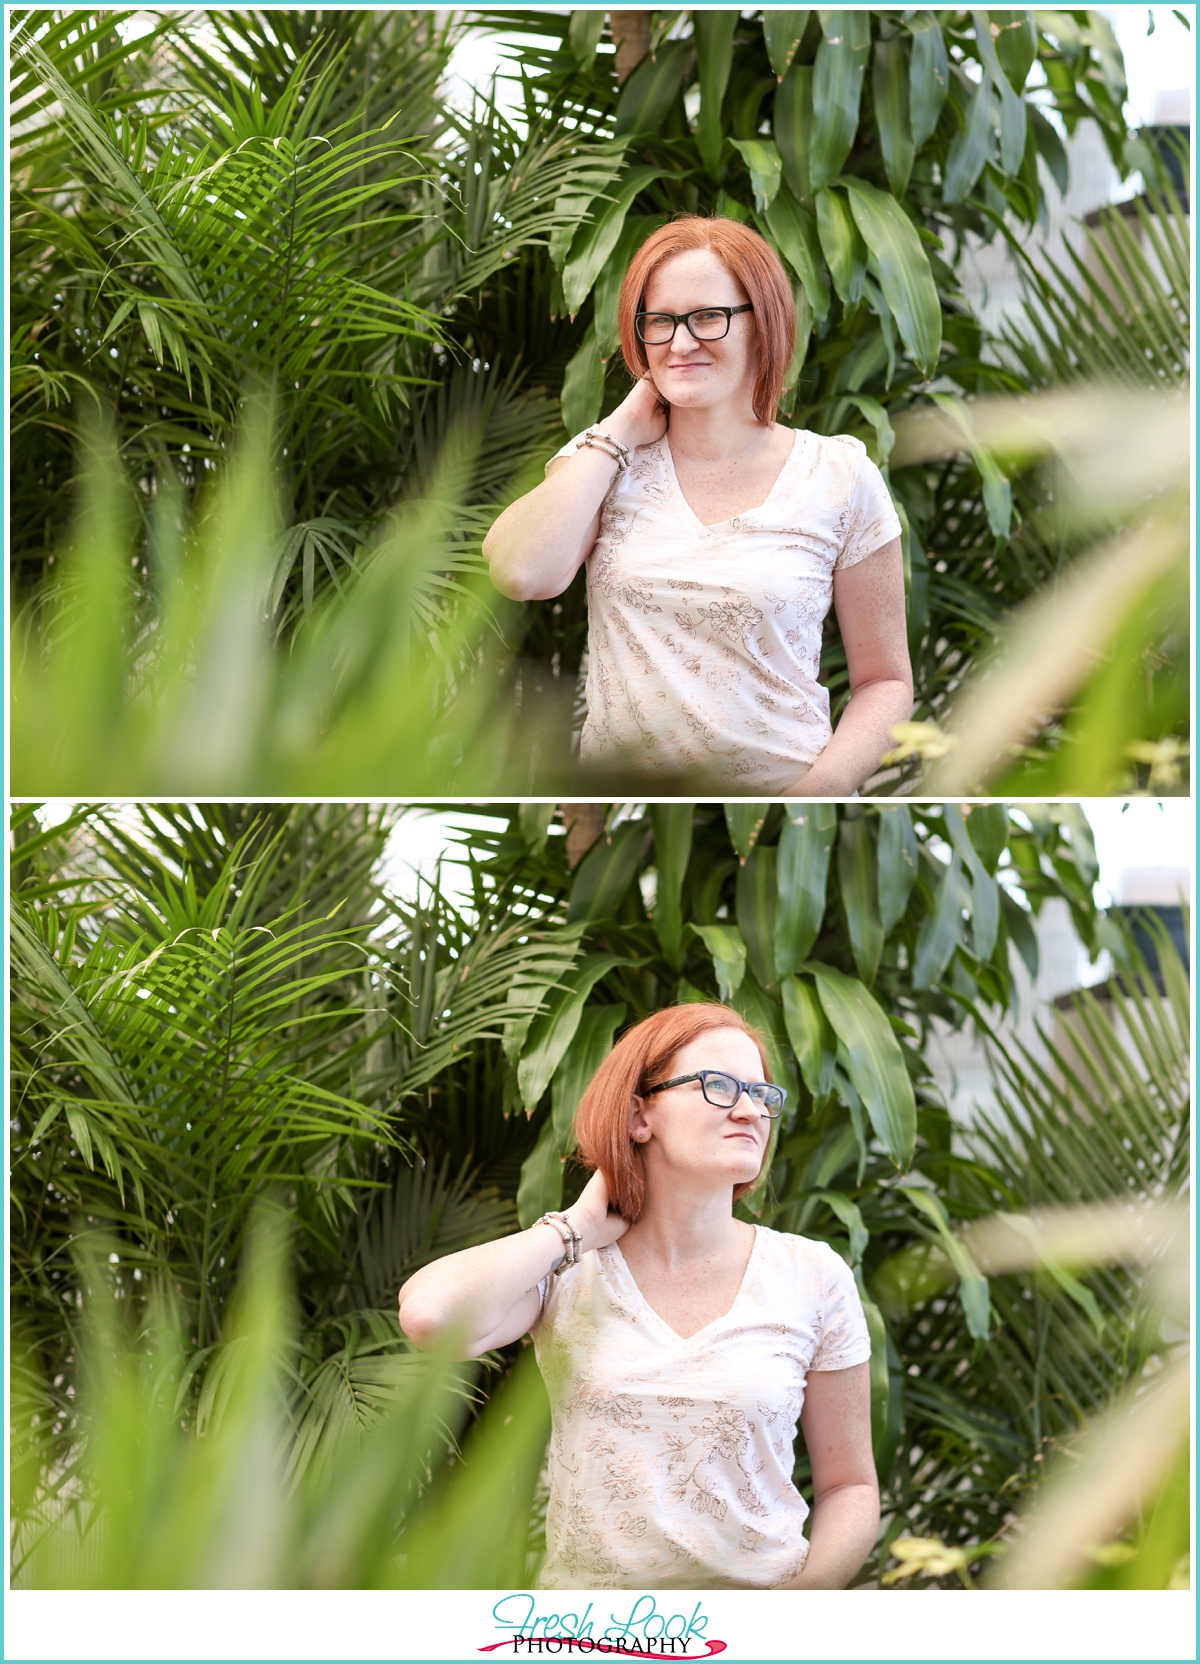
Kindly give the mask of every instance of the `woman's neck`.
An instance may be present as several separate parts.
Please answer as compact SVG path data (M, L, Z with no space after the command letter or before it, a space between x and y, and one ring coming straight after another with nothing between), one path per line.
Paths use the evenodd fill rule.
M639 1250L650 1255L665 1268L670 1269L695 1261L711 1260L733 1250L747 1227L732 1216L732 1184L719 1189L692 1192L689 1187L674 1186L663 1194L651 1185L642 1214L622 1240L623 1247L636 1245Z
M723 405L695 409L673 406L670 413L667 437L673 455L699 463L714 463L737 460L754 452L773 431L773 424L759 423L751 408L732 409Z

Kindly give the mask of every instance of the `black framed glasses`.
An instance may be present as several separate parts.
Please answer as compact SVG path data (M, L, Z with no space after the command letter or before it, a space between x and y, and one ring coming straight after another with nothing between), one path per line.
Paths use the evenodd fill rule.
M754 310L751 303L730 307L708 307L681 314L642 311L635 315L635 326L639 339L645 344L670 344L679 324L684 324L695 339L705 341L721 339L728 334L732 316Z
M732 1108L744 1092L766 1118L775 1118L780 1115L786 1099L786 1090L768 1082L743 1082L725 1072L705 1069L660 1083L646 1090L643 1096L649 1096L675 1086L699 1080L705 1100L715 1107Z

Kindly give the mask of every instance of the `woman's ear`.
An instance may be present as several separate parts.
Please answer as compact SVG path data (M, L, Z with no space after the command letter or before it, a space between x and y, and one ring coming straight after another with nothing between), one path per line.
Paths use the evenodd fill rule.
M632 1100L632 1106L629 1122L629 1137L636 1143L645 1143L651 1135L648 1123L647 1107L644 1099L635 1095Z

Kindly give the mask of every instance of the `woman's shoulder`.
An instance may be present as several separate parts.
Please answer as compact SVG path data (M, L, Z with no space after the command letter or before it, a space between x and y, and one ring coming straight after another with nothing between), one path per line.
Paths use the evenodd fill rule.
M812 458L834 466L849 467L855 471L868 454L864 442L859 438L846 434L822 434L803 428L793 430L798 434L800 443Z
M756 1228L762 1238L766 1239L766 1250L773 1257L784 1260L795 1266L804 1266L819 1269L826 1274L845 1263L831 1245L819 1239L811 1239L792 1232L780 1231L760 1225Z

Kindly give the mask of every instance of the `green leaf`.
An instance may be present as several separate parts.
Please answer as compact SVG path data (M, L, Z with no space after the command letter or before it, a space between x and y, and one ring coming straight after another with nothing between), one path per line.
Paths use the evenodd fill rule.
M547 1008L531 1024L517 1067L517 1072L522 1101L527 1115L533 1114L578 1029L585 1004L596 982L621 961L614 954L600 953L586 955L571 974L570 986L556 991Z
M817 190L815 200L817 225L820 243L836 291L846 308L856 306L862 296L866 271L865 247L845 196L832 188Z
M999 92L1001 104L1000 167L1006 177L1013 178L1020 168L1026 145L1026 110L1024 101L1009 83L1001 66L991 34L988 13L973 10L972 17L980 59Z
M689 927L698 935L712 958L717 979L720 999L725 1003L730 1003L745 977L747 957L745 942L737 928L725 925L693 925Z
M561 398L563 424L570 434L576 434L595 423L600 415L604 386L604 366L594 328L589 328L576 352L566 367Z
M589 851L576 870L569 895L567 917L570 922L615 918L619 907L635 881L647 829L644 821L630 820L622 823L612 835L606 834Z
M1016 93L1020 94L1024 91L1029 72L1037 57L1037 29L1032 10L1010 11L988 12L988 18L996 27L995 47L1006 78Z
M748 803L726 802L724 810L726 824L732 843L741 863L748 858L762 829L770 805L763 803Z
M865 181L849 176L846 181L851 211L878 268L882 288L904 343L926 376L934 375L941 348L942 331L941 308L928 256L915 227L896 200Z
M1010 833L1009 814L1004 804L992 803L972 806L966 817L970 838L986 870L992 874L996 873L1000 858L1008 844Z
M849 153L858 129L862 85L870 47L870 13L864 10L819 12L824 36L815 58L813 84L813 136L808 166L813 190L820 191L839 173Z
M962 809L957 804L946 804L943 811L944 821L953 847L970 873L972 882L972 932L975 955L983 961L990 959L994 950L999 926L999 886L983 865L968 832Z
M618 350L619 341L617 317L620 291L626 271L636 251L651 233L663 223L662 217L632 213L627 215L617 244L596 280L593 291L594 313L594 328L601 355L605 362Z
M872 67L872 87L875 116L879 132L888 184L896 198L903 198L911 174L915 153L911 124L907 58L903 36L897 34L886 38L880 37L875 43Z
M919 990L931 987L939 980L961 942L963 929L961 883L962 858L955 852L939 883L934 910L922 921L917 937L912 976L913 987Z
M539 854L545 849L550 826L553 822L556 810L555 803L527 802L520 805L518 811L518 827L522 837L530 847L532 853Z
M898 1170L905 1171L912 1165L917 1127L915 1096L900 1044L882 1007L864 984L827 965L813 961L807 968L814 977L819 999L839 1044L849 1079L860 1097L874 1131Z
M1066 194L1069 182L1070 164L1063 141L1057 130L1037 106L1029 104L1028 109L1033 134L1039 152L1048 169L1061 196Z
M787 188L783 187L778 191L774 200L763 217L765 233L800 280L818 322L823 322L829 313L829 295L815 216L812 212L800 206Z
M785 178L797 203L807 202L812 196L809 168L812 128L812 94L813 72L811 65L794 64L784 77L775 94L772 130L780 155Z
M981 476L982 490L990 530L996 538L1007 539L1011 529L1012 505L1012 486L991 451L977 441L963 402L952 394L933 392L929 395L939 407L953 419L963 436L964 448L968 449Z
M781 983L782 1008L787 1035L799 1065L804 1084L818 1103L832 1091L837 1055L837 1042L813 984L798 976L788 976Z
M965 1245L952 1231L944 1203L932 1190L906 1184L903 1189L918 1210L933 1223L946 1253L959 1277L959 1293L969 1332L976 1340L984 1341L988 1338L990 1309L988 1281L980 1272Z
M691 41L670 41L661 46L655 56L646 56L633 70L621 89L618 99L614 129L615 136L660 132L671 108L682 90L692 51Z
M967 107L965 125L955 136L948 151L943 180L943 199L948 205L964 201L975 185L991 153L993 100L991 78L985 73L971 97Z
M805 32L811 12L807 10L763 10L762 15L762 27L768 58L777 80L782 80L790 67Z
M551 1080L552 1119L561 1152L569 1151L573 1146L573 1119L583 1093L612 1047L614 1034L626 1018L626 1004L590 1005L582 1011L576 1031Z
M772 1080L783 1087L788 1095L783 1116L775 1125L790 1126L795 1115L799 1091L799 1081L785 1026L781 1004L763 991L753 976L745 977L730 1003L762 1036L768 1056Z
M907 24L913 41L910 68L910 121L914 147L919 151L936 129L941 111L949 92L949 59L937 14L926 11L917 13Z
M693 37L696 45L700 101L696 130L697 149L712 179L717 179L723 139L721 109L732 65L733 38L740 15L739 11L723 9L697 9L693 14Z
M791 804L779 838L777 871L778 893L775 922L775 973L778 978L788 977L807 957L819 933L826 909L828 871L832 847L837 828L837 807L832 803Z
M777 146L773 141L764 139L740 140L734 138L731 142L746 164L750 174L756 209L761 215L766 212L778 192L782 175L782 164Z
M878 840L878 892L881 927L887 937L904 916L917 874L919 847L910 811L905 805L881 807Z
M882 469L886 469L895 441L895 433L886 409L875 399L868 395L856 393L847 395L847 402L859 410L872 426L876 450L874 459Z
M558 1137L552 1120L548 1118L531 1153L522 1164L517 1192L517 1216L521 1229L528 1229L544 1212L559 1210L562 1204L564 1165Z
M876 853L870 819L863 813L846 815L842 820L838 846L838 867L841 901L846 918L854 960L862 980L869 985L874 981L882 952L884 937L878 899Z
M746 945L749 965L760 985L767 990L775 984L774 934L777 894L776 879L777 847L758 845L739 868L736 881L736 920Z
M593 63L606 20L606 14L603 9L576 9L571 11L567 37L568 46L577 64L585 68L590 67Z
M679 969L682 962L682 889L692 846L694 811L692 804L657 804L650 807L649 814L654 833L656 885L653 919L654 930L666 958L673 968Z
M869 1243L870 1235L864 1224L861 1211L857 1203L843 1193L825 1190L816 1190L808 1193L813 1199L824 1202L848 1230L852 1266L858 1266Z
M637 165L623 176L617 196L577 238L563 268L562 282L565 301L572 318L576 315L617 245L621 235L626 215L635 198L646 186L662 176L662 170L646 165Z
M894 1384L889 1364L889 1346L887 1328L881 1312L868 1293L859 1267L855 1273L871 1347L870 1367L872 1447L879 1484L884 1485L890 1476L901 1432L902 1402L902 1376Z

